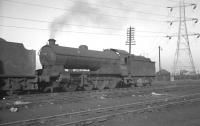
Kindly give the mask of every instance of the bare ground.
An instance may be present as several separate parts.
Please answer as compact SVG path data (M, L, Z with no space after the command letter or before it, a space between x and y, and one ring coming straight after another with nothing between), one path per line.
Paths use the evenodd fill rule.
M101 126L199 126L200 124L200 102L195 102L197 103L188 103L183 105L179 105L167 108L163 108L163 109L151 112L148 112L130 115L125 116L117 117L101 124Z
M168 92L169 91L161 92L155 92L162 94L158 96L152 95L152 91L146 94L137 94L137 95L133 93L126 96L113 98L102 94L97 95L93 97L89 100L77 102L69 103L71 102L57 103L52 102L45 104L40 104L32 106L25 106L21 108L18 108L17 112L12 112L8 109L4 109L0 111L0 123L10 122L19 120L28 119L59 114L72 112L91 109L123 104L130 103L138 102L147 100L151 100L168 97L170 96L174 97L175 96L196 93L200 93L200 86L192 88L187 88L183 90L175 90ZM96 125L117 126L173 126L200 126L200 103L196 103L192 104L180 105L158 111L136 114L114 118L101 124Z

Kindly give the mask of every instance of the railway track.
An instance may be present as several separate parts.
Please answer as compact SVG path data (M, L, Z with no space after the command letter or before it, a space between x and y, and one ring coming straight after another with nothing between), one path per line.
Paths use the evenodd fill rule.
M20 97L23 98L30 98L39 97L48 96L52 96L56 94L57 95L62 95L60 96L65 95L70 95L79 94L77 95L84 94L96 93L107 92L114 91L127 90L140 89L153 88L150 86L146 86L144 87L140 87L134 88L136 87L132 88L134 87L124 88L118 88L110 89L98 90L82 91L83 90L72 92L64 92L48 93L39 93L24 95L20 95L6 96L3 98L10 99L15 99Z
M70 96L78 96L79 98L80 94L83 95L90 95L91 93L95 94L108 93L118 91L116 92L122 91L120 92L126 91L124 92L130 91L134 91L136 92L150 90L156 90L169 89L183 87L183 88L185 87L200 86L198 85L166 85L168 86L159 85L155 86L157 87L153 86L149 86L134 88L136 87L128 88L118 88L112 89L98 90L84 91L68 92L51 93L33 94L26 95L12 96L5 97L3 98L8 100L17 99L22 99L27 100L28 98L28 100L37 98L38 100L42 100L47 98L45 97L51 97L52 100L52 97L57 96L55 97L59 96L63 96L68 98Z
M62 95L60 96L67 95L71 95L78 94L76 95L84 94L97 93L106 92L104 93L113 91L128 90L142 90L151 89L156 88L154 89L161 87L159 88L166 87L181 86L179 87L188 86L200 86L197 84L189 84L191 85L185 84L180 84L182 85L178 84L179 85L175 84L172 84L168 83L164 85L163 85L159 83L151 86L136 87L120 88L109 89L99 90L82 91L68 92L64 92L48 93L41 93L37 92L39 93L29 94L17 95L9 96L5 96L2 98L10 100L13 99L19 99L17 98L23 99L28 98L28 99L41 97L52 96L56 94L57 95Z
M41 97L52 96L56 94L57 96L58 94L62 96L63 95L70 95L79 94L77 95L84 94L97 93L106 92L104 93L112 91L128 90L139 90L157 88L162 87L160 88L164 87L168 87L168 86L170 87L175 85L173 84L169 86L169 85L156 84L156 86L152 85L154 86L148 86L136 87L120 88L109 89L99 90L81 91L83 90L72 92L64 92L48 93L38 93L40 92L32 94L15 95L8 96L4 96L4 99L14 99L21 98L19 99L26 98L36 98ZM184 86L189 86L187 85L181 85L181 87ZM194 87L196 85L195 83Z
M106 121L117 116L124 115L126 115L130 113L139 113L148 111L152 111L163 108L175 105L182 104L190 102L196 102L200 101L200 93L195 93L197 94L192 94L165 98L161 98L154 100L148 100L144 102L137 102L112 106L102 108L90 109L92 110L79 111L71 113L67 113L51 116L44 117L26 120L24 120L13 122L8 123L0 124L0 126L51 126L68 126L87 125L95 123L101 123Z
M19 96L18 98L13 98L6 100L4 100L0 101L1 104L5 106L3 107L9 108L9 106L13 106L13 103L18 100L23 101L29 101L31 105L38 104L46 104L54 102L55 103L66 102L70 103L74 102L78 102L87 100L93 98L97 96L104 95L110 98L119 97L123 97L134 94L135 95L140 95L149 94L149 93L154 91L157 92L161 92L177 90L181 90L189 88L198 87L200 87L200 86L192 86L188 85L180 86L176 86L172 85L174 86L149 87L143 88L126 88L110 89L99 91L100 90L92 91L86 91L72 92L68 92L45 94L41 96L38 94L34 95L22 96L24 97ZM17 106L20 107L21 105Z

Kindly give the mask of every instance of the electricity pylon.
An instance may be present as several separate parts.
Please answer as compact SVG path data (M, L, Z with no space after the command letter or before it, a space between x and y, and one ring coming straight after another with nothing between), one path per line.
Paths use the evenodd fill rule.
M178 37L177 41L177 45L174 59L173 70L173 75L178 75L184 72L185 71L195 74L196 72L193 59L192 57L192 53L191 52L189 40L188 36L191 35L197 35L195 34L188 34L188 32L186 22L188 21L195 20L195 24L196 23L196 19L194 18L190 19L186 19L186 15L185 8L189 6L193 6L193 8L196 8L196 4L186 4L185 5L184 0L181 0L179 6L178 5L179 11L179 21L178 19L179 24L178 33L177 37ZM171 10L176 7L167 7ZM174 20L173 22L175 22Z

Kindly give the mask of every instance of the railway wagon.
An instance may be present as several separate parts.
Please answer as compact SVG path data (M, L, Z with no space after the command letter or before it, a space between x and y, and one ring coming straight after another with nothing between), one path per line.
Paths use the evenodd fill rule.
M126 51L115 49L107 49L103 51L88 50L87 46L83 45L78 48L73 48L60 46L56 44L54 39L49 39L49 44L42 47L40 51L40 61L42 65L42 71L40 77L40 83L39 87L46 88L41 90L48 90L48 88L52 90L56 87L60 87L68 91L73 91L79 88L83 88L86 90L90 90L94 88L99 89L120 87L135 86L139 83L145 84L146 83L151 83L152 78L154 78L155 74L155 62L153 62L148 58L133 55L129 55Z
M5 40L0 38L0 90L3 91L25 90L29 90L34 88L35 76L36 63L35 59L36 53L35 55L35 50L28 50L24 48L23 44L19 43L17 43L9 42Z

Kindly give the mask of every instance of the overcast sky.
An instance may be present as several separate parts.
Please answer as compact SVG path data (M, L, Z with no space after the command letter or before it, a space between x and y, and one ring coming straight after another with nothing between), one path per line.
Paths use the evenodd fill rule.
M177 20L179 13L178 8L173 8L172 13L167 7L179 6L178 0L41 0L0 0L0 37L8 41L23 43L27 49L33 49L38 52L42 46L46 44L49 38L54 38L58 41L56 43L62 46L72 47L76 48L80 45L88 45L88 49L102 51L103 49L110 48L122 49L128 51L128 46L125 45L127 28L131 26L135 28L135 35L136 45L133 46L132 53L136 55L142 55L151 58L151 60L156 62L156 67L158 67L158 46L162 46L161 58L162 68L166 69L171 72L172 71L174 58L177 42L177 37L173 37L170 40L164 36L171 35L176 35L178 32L178 22L174 22L171 26L167 21L173 20ZM200 70L200 59L199 55L200 45L200 38L198 39L194 36L189 37L192 54L196 69ZM186 12L186 16L189 18L200 18L200 0L186 0L187 3L197 3L197 8L192 10L192 7L187 7ZM188 33L200 33L200 22L195 24L193 20L187 23ZM37 55L37 68L41 68L40 63Z

